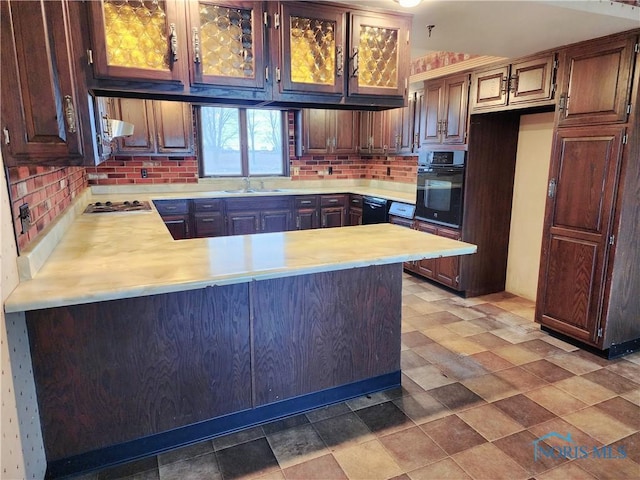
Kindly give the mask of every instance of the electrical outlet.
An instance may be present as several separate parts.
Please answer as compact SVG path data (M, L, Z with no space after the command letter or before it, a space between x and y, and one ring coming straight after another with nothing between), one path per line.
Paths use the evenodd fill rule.
M141 177L143 178L147 178L148 174L148 172L146 168L142 168L141 171Z
M300 168L298 167L294 167L293 170L293 175L295 176L299 176L300 174Z
M391 169L392 168L388 167L386 169L386 175L389 176L391 175Z
M328 168L328 175L332 175L333 173L333 168L334 167L330 166Z
M25 203L19 207L19 218L21 222L21 234L25 234L29 229L31 225L31 213L28 204Z

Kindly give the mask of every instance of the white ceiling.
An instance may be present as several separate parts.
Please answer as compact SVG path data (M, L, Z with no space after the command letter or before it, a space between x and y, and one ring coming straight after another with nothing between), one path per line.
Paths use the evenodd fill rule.
M411 39L413 59L434 51L444 51L515 58L555 47L640 27L640 6L637 0L635 6L615 2L598 0L563 0L559 1L527 0L493 1L475 0L423 0L419 7L403 8L394 0L342 0L346 3L375 7L387 10L404 11L414 14ZM430 38L426 25L435 25Z

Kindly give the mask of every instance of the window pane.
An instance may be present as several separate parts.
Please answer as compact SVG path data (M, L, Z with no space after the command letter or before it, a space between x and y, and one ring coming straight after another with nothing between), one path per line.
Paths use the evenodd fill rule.
M247 134L248 148L249 174L253 176L260 175L283 175L283 169L282 115L282 112L275 110L267 110L247 109Z
M241 157L239 109L233 108L202 106L201 113L202 155L204 172L204 176L221 175L237 176L242 175L242 164Z

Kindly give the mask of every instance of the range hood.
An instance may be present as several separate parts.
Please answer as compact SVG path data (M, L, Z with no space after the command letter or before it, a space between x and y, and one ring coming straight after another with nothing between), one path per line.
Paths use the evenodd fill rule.
M105 118L105 133L109 140L118 137L132 135L134 131L134 125L130 123L115 119Z

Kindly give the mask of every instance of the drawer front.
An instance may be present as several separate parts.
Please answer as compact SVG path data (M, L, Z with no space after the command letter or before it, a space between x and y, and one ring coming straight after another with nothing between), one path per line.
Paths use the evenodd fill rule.
M318 197L314 195L310 196L300 196L294 197L294 209L315 208L318 206Z
M189 199L181 199L179 200L154 200L153 202L158 212L162 215L174 215L189 214Z
M362 196L360 195L351 195L350 198L350 204L349 202L350 207L358 208L362 208L363 200Z
M252 196L250 197L232 198L226 199L226 205L227 211L237 211L241 210L248 211L258 211L268 209L290 208L291 202L289 196Z
M321 196L321 207L345 207L347 203L347 195L343 194L338 195L325 195Z
M437 235L441 236L455 240L460 240L461 236L459 230L450 228L442 227L438 227Z
M222 210L223 204L223 200L219 199L194 199L192 200L194 207L194 211L199 212L218 211Z

